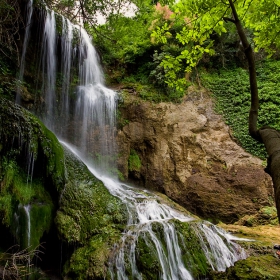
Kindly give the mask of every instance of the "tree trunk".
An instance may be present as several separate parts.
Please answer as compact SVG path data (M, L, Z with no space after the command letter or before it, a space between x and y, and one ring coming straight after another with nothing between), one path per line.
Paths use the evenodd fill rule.
M249 116L249 134L256 140L260 142L264 143L268 156L266 172L272 177L276 206L277 209L278 219L280 222L280 132L272 128L268 127L264 127L258 130L257 127L257 122L259 105L258 92L256 72L255 63L254 53L252 48L248 41L240 21L234 5L232 0L229 0L230 7L232 11L233 16L233 20L230 20L236 25L237 31L243 46L246 57L248 62L249 70L250 82L251 104Z
M276 205L278 218L279 222L280 220L280 132L272 128L268 127L260 128L258 132L265 146L268 155L266 172L272 177Z

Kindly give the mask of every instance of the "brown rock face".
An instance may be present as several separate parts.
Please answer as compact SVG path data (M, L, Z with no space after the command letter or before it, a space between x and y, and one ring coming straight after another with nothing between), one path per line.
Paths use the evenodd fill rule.
M117 139L119 150L118 166L125 178L146 188L156 190L164 193L190 211L204 218L231 223L246 215L255 214L262 207L271 204L273 193L272 184L270 178L263 170L260 159L253 157L236 144L231 138L229 127L225 125L221 117L214 113L211 99L208 93L190 88L188 94L181 104L162 103L156 104L140 101L131 96L125 100L125 104L120 107L121 117L120 121L123 125L118 131ZM129 168L128 160L133 149L141 160L141 169L136 171Z

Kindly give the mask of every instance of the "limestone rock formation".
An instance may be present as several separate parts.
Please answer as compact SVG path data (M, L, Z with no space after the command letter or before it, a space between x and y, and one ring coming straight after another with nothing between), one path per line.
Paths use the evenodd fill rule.
M191 86L187 95L180 104L164 103L155 104L139 100L135 95L125 94L124 103L119 106L120 114L117 138L119 150L118 166L125 179L140 184L146 188L150 188L162 192L192 212L204 218L231 223L246 215L255 214L261 207L271 205L273 190L270 178L263 170L262 161L246 152L232 139L230 128L225 124L221 116L214 112L212 100L209 93L204 90L197 90ZM137 154L141 162L141 166L137 169L129 166L132 151Z

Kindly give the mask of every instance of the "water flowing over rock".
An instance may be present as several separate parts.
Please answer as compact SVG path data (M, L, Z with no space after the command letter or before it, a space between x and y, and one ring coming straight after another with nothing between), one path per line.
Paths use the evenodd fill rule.
M61 143L65 146L66 153L72 152L76 157L70 164L77 176L83 161L95 177L102 181L114 198L114 203L103 206L102 201L103 197L95 197L99 202L95 204L88 200L102 188L102 183L87 174L87 181L74 186L75 179L69 173L66 177L71 178L60 192L60 208L57 213L56 222L59 234L64 241L78 244L66 266L67 276L82 279L99 279L107 277L107 279L154 279L179 280L206 277L210 269L222 271L238 260L246 257L241 247L234 243L234 238L210 223L202 221L183 210L173 202L149 191L135 188L120 182L110 174L114 162L115 140L115 126L117 99L117 93L105 87L103 83L103 75L98 63L98 58L89 36L81 27L75 26L52 11L46 9L43 32L43 44L41 62L42 84L40 116L48 128L55 132L57 136L63 139ZM124 127L123 132L127 137L133 137L135 142L140 141L146 132L141 122ZM170 111L166 125L166 133L174 131L179 122L178 117ZM79 69L75 88L70 94L72 99L64 92L71 89L72 76L71 68L72 63ZM187 146L188 137L182 133L180 137L185 145L184 155L206 163L207 159L195 157ZM193 133L199 132L208 120L201 114L198 118L200 126L192 126ZM151 152L154 148L157 140L156 129L148 129L153 135L153 140L148 143ZM61 19L62 27L61 35L56 31L57 17ZM56 89L60 73L59 64L63 77L61 90ZM152 116L155 123L165 109L161 109ZM173 156L182 151L174 145ZM198 117L190 111L187 118ZM82 198L86 205L79 205L78 200ZM116 209L122 211L121 217L116 215ZM111 224L113 220L119 225L117 229ZM167 145L163 143L161 149L167 149ZM161 188L165 188L165 182L161 181ZM103 195L110 201L107 194L102 190ZM159 181L155 181L157 189L160 185ZM166 189L166 193L170 195L171 189ZM123 217L128 217L124 226ZM98 221L98 210L102 215ZM76 35L80 40L73 40ZM135 133L127 133L133 129ZM107 228L106 219L110 224ZM125 210L119 205L125 205ZM113 241L114 245L108 248ZM69 155L67 161L71 162ZM104 256L97 259L100 254ZM71 172L70 167L66 172ZM60 56L63 61L59 61Z

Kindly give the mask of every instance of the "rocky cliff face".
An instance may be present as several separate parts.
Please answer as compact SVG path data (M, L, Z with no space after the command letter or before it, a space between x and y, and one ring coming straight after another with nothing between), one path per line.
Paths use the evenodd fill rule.
M271 204L273 193L272 183L269 176L264 172L261 160L252 156L246 152L233 141L229 127L223 122L222 117L213 111L213 103L208 92L191 88L181 104L162 103L157 104L141 101L134 95L127 93L123 103L120 107L119 127L117 137L119 151L118 166L124 176L124 178L148 188L162 192L192 212L204 218L232 223L245 215L255 214L260 208ZM136 167L129 163L135 155L141 160L141 164Z

